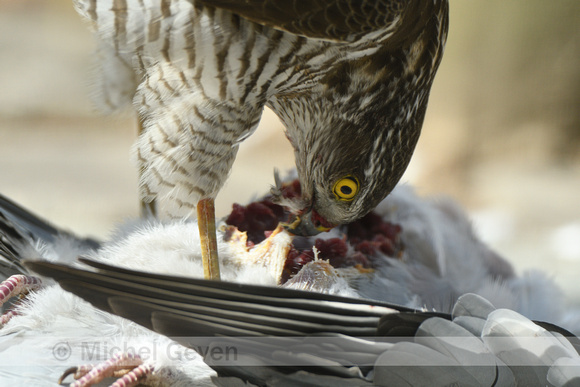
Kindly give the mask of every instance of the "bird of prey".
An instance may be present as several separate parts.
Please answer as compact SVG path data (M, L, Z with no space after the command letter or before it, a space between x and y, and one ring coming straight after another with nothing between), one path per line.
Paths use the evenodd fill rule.
M115 108L132 99L143 127L133 152L140 170L140 195L145 203L155 202L159 215L176 218L192 215L197 210L208 279L220 277L216 258L214 200L232 167L239 144L255 130L265 106L271 107L285 125L287 136L293 147L302 193L292 207L298 219L288 227L296 234L311 235L360 218L372 209L393 189L409 162L421 130L431 86L442 56L448 29L448 0L384 0L366 1L344 0L75 0L77 10L89 20L99 38L99 55L103 63L103 98L108 107Z

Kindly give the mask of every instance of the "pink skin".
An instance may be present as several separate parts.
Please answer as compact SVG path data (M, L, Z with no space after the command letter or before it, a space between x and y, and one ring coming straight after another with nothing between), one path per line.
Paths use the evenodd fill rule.
M0 306L15 296L23 296L31 291L40 289L43 285L41 279L36 277L23 275L13 275L0 284ZM15 316L19 315L19 311L11 309L4 313L0 318L0 327L4 326L7 323Z
M74 373L75 379L80 378L71 385L75 387L86 386L90 386L98 383L107 377L123 376L112 385L118 387L129 387L137 385L148 375L152 373L154 369L152 365L144 364L139 356L125 353L116 355L107 361L96 366L86 365L69 369L63 375L59 383L70 374ZM14 275L9 278L0 284L0 306L13 297L25 295L31 291L40 289L43 285L41 279L36 277L23 275ZM18 311L10 310L0 317L0 327L7 323L11 318L18 315Z
M37 290L42 286L42 282L39 278L31 276L21 275L14 275L9 278L0 284L0 306L13 297L18 295L25 294L32 290Z
M91 386L100 382L107 377L123 376L115 382L112 386L119 387L129 387L137 385L145 378L152 373L154 369L152 365L148 364L144 364L139 356L127 353L119 353L107 361L96 366L90 365L85 365L68 369L60 378L59 385L69 374L73 374L76 380L70 387L82 387Z
M137 385L144 379L153 372L154 368L151 364L143 364L134 369L128 373L111 385L111 387L132 387Z
M4 326L7 323L14 317L19 315L20 313L14 310L9 310L6 312L1 316L0 317L0 327Z

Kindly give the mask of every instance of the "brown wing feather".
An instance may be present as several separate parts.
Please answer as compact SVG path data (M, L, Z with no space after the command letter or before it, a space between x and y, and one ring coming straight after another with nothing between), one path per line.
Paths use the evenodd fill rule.
M394 1L334 0L195 0L196 3L206 6L215 7L227 10L251 21L295 34L313 38L343 41L351 41L371 32L386 28L400 17L412 9L416 9L421 0Z

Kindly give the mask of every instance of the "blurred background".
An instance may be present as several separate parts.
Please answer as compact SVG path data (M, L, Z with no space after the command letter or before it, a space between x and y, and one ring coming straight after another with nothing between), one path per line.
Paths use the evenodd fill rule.
M534 268L547 272L562 286L571 301L580 306L580 98L580 0L470 0L451 0L450 32L445 55L434 85L422 137L404 181L413 184L420 196L447 195L459 202L469 213L480 236L521 271ZM132 113L104 117L95 110L90 100L93 38L79 16L74 12L71 0L0 0L0 192L63 228L105 239L115 223L138 215L136 172L129 160L129 151L137 133ZM293 165L292 151L275 116L267 111L257 132L243 143L231 177L218 199L218 216L228 213L233 202L245 202L268 191L275 167L285 171Z

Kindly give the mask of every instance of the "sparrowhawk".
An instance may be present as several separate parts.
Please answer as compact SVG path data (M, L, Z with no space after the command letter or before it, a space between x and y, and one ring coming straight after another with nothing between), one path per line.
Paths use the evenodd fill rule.
M370 211L391 191L406 169L419 136L432 83L443 53L448 28L448 0L359 1L353 0L75 0L76 7L91 23L99 38L99 54L103 60L103 94L105 102L114 108L131 99L138 110L143 128L133 151L140 169L140 195L145 202L155 201L159 214L170 217L188 217L196 208L203 235L215 235L213 200L223 185L232 166L240 143L257 128L264 106L270 107L285 125L286 134L294 149L296 165L301 185L301 196L293 205L297 220L289 227L294 233L309 235L358 219ZM206 255L215 256L214 236L206 244Z

